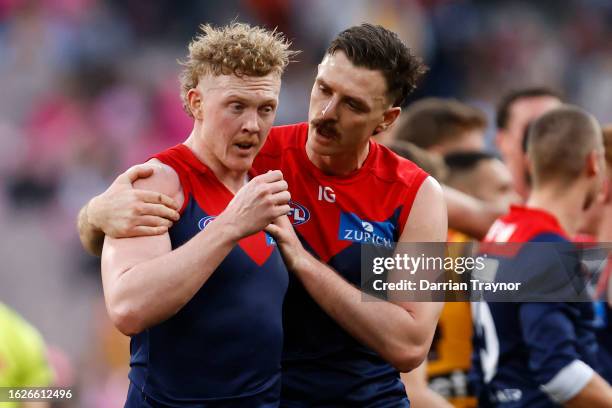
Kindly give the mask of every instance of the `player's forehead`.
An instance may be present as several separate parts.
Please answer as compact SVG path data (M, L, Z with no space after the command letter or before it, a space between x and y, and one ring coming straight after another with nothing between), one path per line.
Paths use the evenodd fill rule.
M281 82L280 74L276 73L271 73L265 76L238 76L233 74L225 75L203 75L200 79L198 86L205 95L209 94L221 99L236 98L257 102L258 101L277 100L280 92Z
M457 143L464 146L468 150L480 150L484 148L485 140L484 128L472 128L474 129L469 129L462 132L457 139Z
M562 105L562 102L556 97L548 95L541 95L543 96L524 97L517 100L510 106L510 122L520 127L534 120L549 111Z
M338 51L333 54L326 54L318 67L316 82L325 84L333 89L334 91L350 97L354 97L366 100L372 103L385 103L387 95L387 86L386 81L381 71L354 65L346 55L342 51Z

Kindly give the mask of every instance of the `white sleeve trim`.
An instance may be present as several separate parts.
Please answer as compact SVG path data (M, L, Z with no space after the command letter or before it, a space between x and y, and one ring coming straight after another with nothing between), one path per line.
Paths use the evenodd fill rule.
M551 399L560 404L564 403L578 394L586 385L591 379L594 373L593 369L581 360L575 360L561 369L548 383L540 386L540 387Z

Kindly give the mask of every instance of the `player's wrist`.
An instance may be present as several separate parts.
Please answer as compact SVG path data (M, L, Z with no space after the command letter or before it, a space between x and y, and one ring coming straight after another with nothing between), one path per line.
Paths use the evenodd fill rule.
M291 258L290 263L290 268L294 273L299 274L304 274L314 269L314 259L309 252L302 248L297 248Z
M84 211L84 217L87 224L91 230L96 231L103 232L101 226L97 217L98 213L99 196L94 196L86 205Z
M243 238L244 234L239 226L236 222L235 218L223 211L215 220L211 225L216 224L213 228L219 228L219 236L231 244L237 244L239 240Z

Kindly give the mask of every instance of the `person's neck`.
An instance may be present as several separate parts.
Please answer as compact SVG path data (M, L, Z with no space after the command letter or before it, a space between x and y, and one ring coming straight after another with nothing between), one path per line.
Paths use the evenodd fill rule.
M247 182L247 171L233 171L224 166L214 155L211 150L206 147L203 139L197 125L196 125L187 139L184 143L191 150L198 160L207 166L215 175L219 181L223 184L235 195L241 187Z
M576 182L566 187L559 185L548 185L533 189L526 203L527 207L543 209L555 216L566 233L572 236L577 234L587 193L585 186L581 183Z
M306 146L306 152L310 161L324 173L335 176L345 176L361 168L368 157L369 151L369 143L367 143L362 147L356 151L343 154L325 155L321 155L313 151L307 143Z

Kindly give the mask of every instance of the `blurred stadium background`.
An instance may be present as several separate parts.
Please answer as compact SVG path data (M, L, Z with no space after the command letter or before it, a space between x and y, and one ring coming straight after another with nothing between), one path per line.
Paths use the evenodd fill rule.
M365 21L381 24L399 33L432 69L411 100L426 96L454 97L484 109L492 126L495 102L510 88L538 84L561 89L570 101L594 113L602 123L612 123L612 2L608 0L475 1L415 0L342 1L310 0L139 1L135 0L0 0L0 261L0 301L14 308L41 331L56 361L60 381L79 391L79 399L65 405L97 408L122 406L127 385L128 342L110 327L103 304L98 260L87 256L78 243L75 228L76 211L91 197L100 192L124 169L147 158L151 154L183 140L192 123L180 107L177 60L186 54L186 45L202 22L222 25L236 19L282 30L302 52L284 76L277 125L305 120L314 70L331 38L345 27Z

